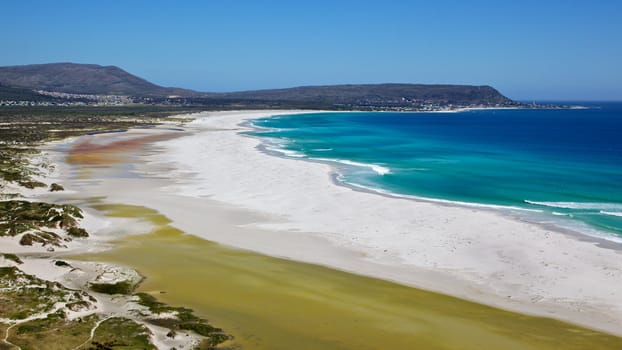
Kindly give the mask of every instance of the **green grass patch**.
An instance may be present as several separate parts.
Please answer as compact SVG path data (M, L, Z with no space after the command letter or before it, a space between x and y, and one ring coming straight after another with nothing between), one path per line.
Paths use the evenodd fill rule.
M21 320L36 315L51 311L57 302L66 302L70 303L84 300L85 296L82 292L69 289L56 282L46 281L25 273L16 267L0 267L0 316L15 320Z
M19 185L28 189L32 189L37 188L47 187L48 186L44 183L39 181L19 181L18 183Z
M50 186L50 192L63 191L64 191L64 187L56 183L52 183Z
M98 320L98 316L93 315L70 321L66 319L64 314L59 312L50 314L46 318L29 321L19 325L11 329L8 340L12 343L17 345L23 349L33 349L62 350L74 348L87 340L90 335L90 331Z
M143 325L132 320L120 317L114 317L102 322L96 330L94 336L93 340L89 349L117 349L132 350L157 349L150 341L150 331Z
M0 236L17 236L23 234L20 240L20 245L32 245L36 243L58 246L62 245L62 238L58 235L45 229L63 229L67 231L67 234L73 237L88 237L88 231L78 227L78 220L83 218L82 212L77 206L66 204L56 204L41 202L32 202L21 200L7 200L5 201L0 201Z
M157 318L149 318L145 320L152 324L170 329L173 333L176 330L182 330L191 331L206 338L203 342L202 348L212 348L224 342L232 339L232 336L224 333L222 329L210 325L207 320L198 317L194 315L192 310L187 308L170 306L160 302L150 294L144 293L138 293L135 295L139 298L138 303L146 307L154 314L169 313L175 313L177 317Z
M2 256L7 260L13 261L14 262L18 264L23 264L23 262L17 255L9 253L3 253Z
M89 237L89 235L87 231L85 229L76 227L71 227L67 230L67 234L70 236L80 238L84 238Z
M0 201L0 235L4 235L15 236L29 230L35 230L41 228L63 228L67 229L77 226L77 220L83 218L82 212L78 207L67 204L62 205L40 202L34 202L19 200L11 200L7 201Z
M90 289L94 291L99 293L110 294L121 294L128 295L132 293L135 289L135 285L129 281L122 281L115 283L90 283Z

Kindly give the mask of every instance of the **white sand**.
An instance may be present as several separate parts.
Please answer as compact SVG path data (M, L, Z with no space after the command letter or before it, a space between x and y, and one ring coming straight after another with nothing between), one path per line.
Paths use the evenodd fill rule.
M194 133L190 136L156 143L163 152L146 157L150 162L138 170L175 180L174 184L153 189L147 198L126 195L124 200L157 209L173 220L175 225L188 232L212 240L277 256L321 264L387 279L515 310L559 318L621 334L622 314L622 260L619 251L599 247L593 243L579 240L567 234L520 221L492 211L385 197L380 195L356 191L334 184L330 177L332 170L328 165L266 155L256 149L261 141L238 134L245 129L238 125L245 120L275 114L270 112L219 112L202 114L186 127ZM239 229L230 229L226 232L206 228L204 223L219 227L219 221L236 223ZM241 210L247 210L245 220L240 217Z

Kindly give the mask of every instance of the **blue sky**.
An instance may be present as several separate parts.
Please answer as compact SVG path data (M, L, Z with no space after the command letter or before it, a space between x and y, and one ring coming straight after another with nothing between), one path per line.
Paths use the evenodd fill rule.
M92 63L114 65L161 85L184 87L204 91L227 91L325 84L398 82L415 83L445 83L491 85L513 99L598 100L622 100L622 1L593 0L589 1L501 1L390 1L322 1L234 1L36 1L3 1L0 13L0 65L58 62Z

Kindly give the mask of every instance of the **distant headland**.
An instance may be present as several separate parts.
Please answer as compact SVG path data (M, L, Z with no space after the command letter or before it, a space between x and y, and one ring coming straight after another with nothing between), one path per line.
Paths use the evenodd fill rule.
M279 89L218 93L201 92L180 88L159 86L129 73L118 67L92 64L60 63L41 64L0 67L0 106L34 106L126 105L131 104L197 106L212 110L249 109L313 109L377 111L448 111L472 108L558 108L562 106L526 104L511 100L490 86L405 84L358 84L298 87Z

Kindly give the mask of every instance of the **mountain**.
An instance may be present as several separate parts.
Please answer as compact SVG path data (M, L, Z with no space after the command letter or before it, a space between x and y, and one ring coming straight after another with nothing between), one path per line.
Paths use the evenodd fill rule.
M397 84L360 84L355 85L308 86L282 89L249 91L217 94L219 98L245 100L320 102L341 105L401 104L417 102L425 102L446 105L450 104L457 105L492 105L513 103L513 101L499 93L496 89L489 86L452 85Z
M131 96L126 100L138 103L196 105L205 106L212 109L287 108L384 110L424 110L476 106L514 106L519 105L489 86L401 84L376 84L308 86L280 89L219 93L201 93L186 89L162 87L131 74L115 66L102 66L93 64L53 63L44 64L0 67L0 96L18 96L21 92L23 98L4 98L4 100L32 100L43 101L47 99L36 92L40 90L57 93L99 95L116 95ZM54 97L85 100L83 96L67 96L45 93Z
M0 67L0 85L8 87L78 94L118 95L139 96L159 96L180 95L187 96L195 94L192 90L161 87L129 73L115 66L103 66L92 64L57 63L41 64Z

